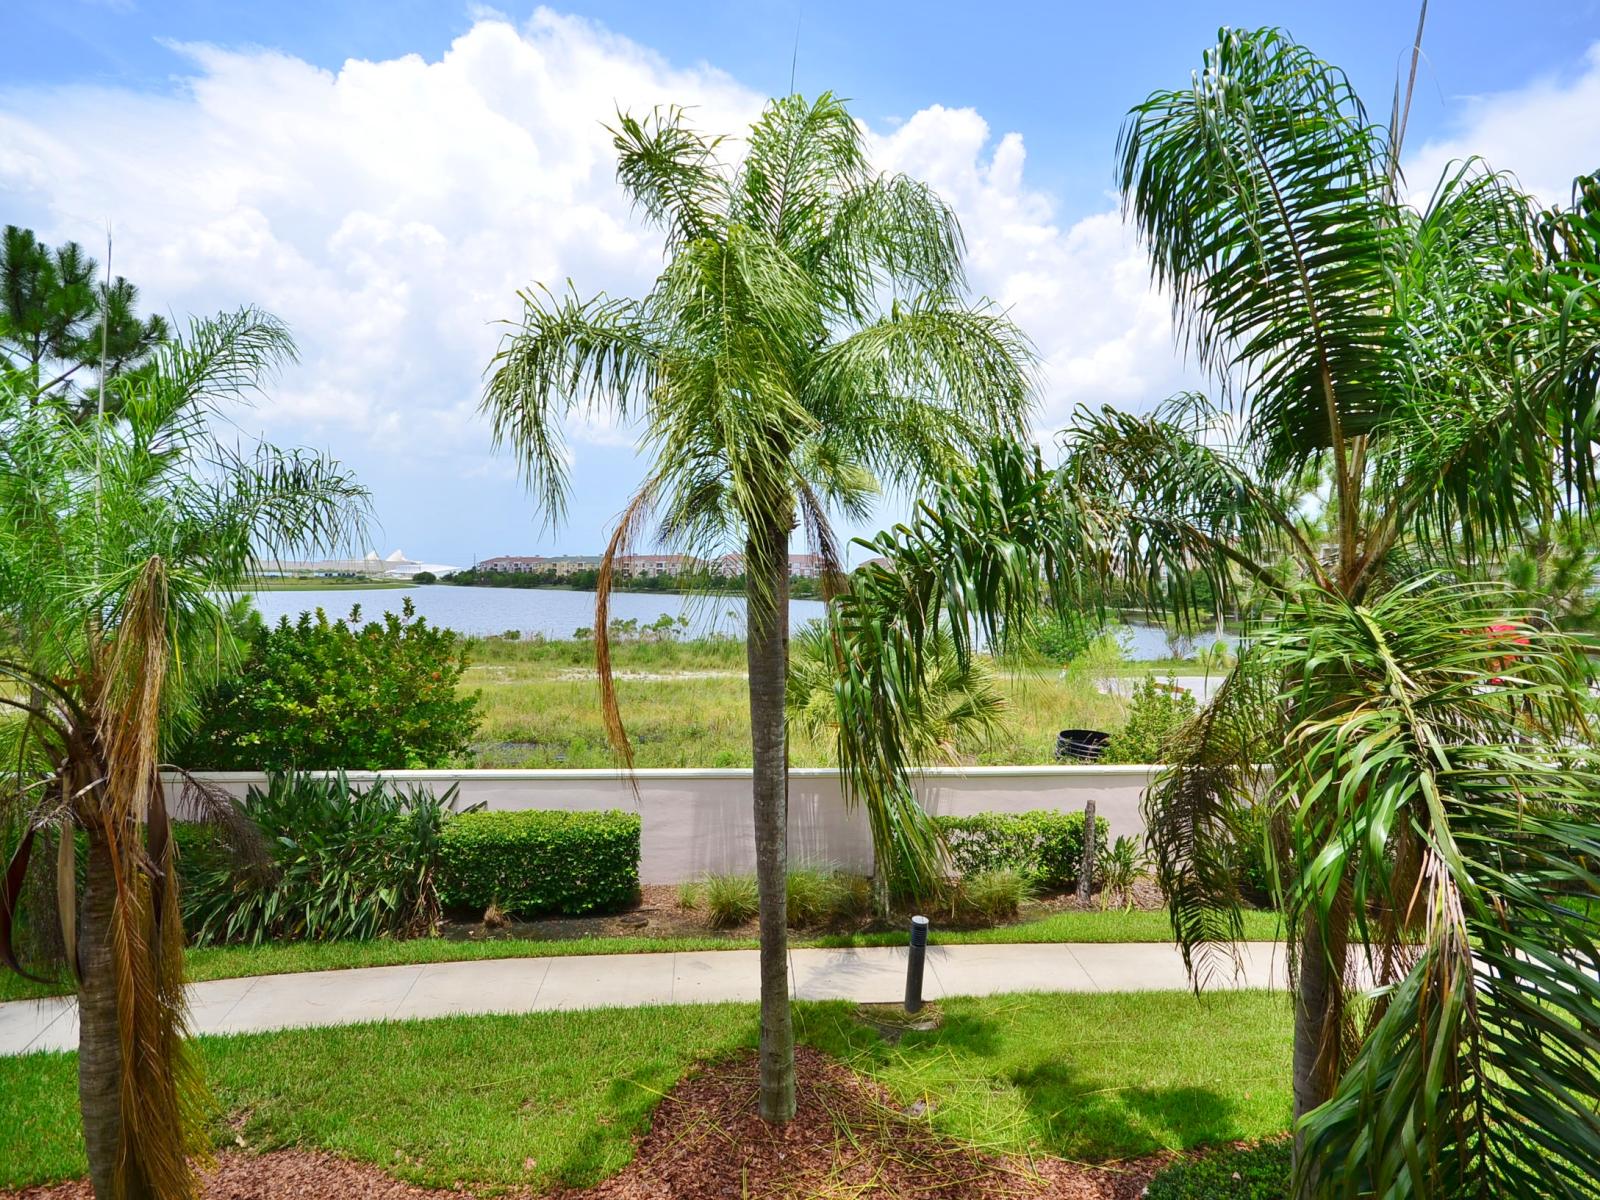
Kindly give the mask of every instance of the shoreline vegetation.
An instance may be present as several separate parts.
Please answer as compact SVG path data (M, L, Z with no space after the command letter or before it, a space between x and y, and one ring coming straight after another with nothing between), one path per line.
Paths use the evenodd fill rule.
M532 573L467 570L436 578L436 582L452 586L594 591L598 584L599 570L587 569L561 574L551 571ZM618 572L612 579L613 590L678 595L745 595L745 576L699 573L688 575L669 573L632 575ZM793 576L790 580L790 596L795 599L822 599L821 580L806 576Z
M392 591L424 586L413 579L381 579L370 577L325 576L279 576L258 578L250 583L250 591L306 591L345 590L356 591L371 590Z

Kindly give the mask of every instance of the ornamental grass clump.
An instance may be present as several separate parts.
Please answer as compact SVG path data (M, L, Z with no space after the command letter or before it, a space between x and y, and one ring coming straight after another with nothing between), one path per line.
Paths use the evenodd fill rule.
M759 900L755 876L748 874L710 874L705 878L703 892L709 923L715 928L729 928L744 924L758 915Z
M787 913L789 926L798 928L826 926L858 916L871 905L871 883L863 877L850 875L824 867L803 866L790 869L787 881Z
M980 871L962 878L953 889L953 915L961 918L993 923L1017 917L1022 904L1034 894L1034 886L1028 875L1011 867Z
M432 932L439 919L438 863L443 830L456 811L457 787L437 797L426 787L403 788L381 779L362 789L339 775L275 775L264 791L252 787L239 808L240 819L214 831L202 830L184 837L189 862L183 868L185 920L196 945L284 940L333 940L415 936Z

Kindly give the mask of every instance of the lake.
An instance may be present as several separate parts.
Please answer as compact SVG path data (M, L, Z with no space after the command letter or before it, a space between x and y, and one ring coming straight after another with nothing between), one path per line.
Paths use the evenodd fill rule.
M466 587L435 584L396 589L269 590L252 593L254 603L268 623L321 607L331 619L349 615L352 605L360 604L363 620L378 619L385 611L400 611L402 597L411 596L418 614L434 624L477 636L516 631L523 637L570 638L578 628L594 625L594 591ZM616 592L612 595L612 617L652 623L663 615L688 618L688 636L704 636L711 633L742 634L744 626L744 599L736 596L686 596L660 593ZM1152 625L1126 624L1116 626L1126 656L1136 660L1166 658L1170 652L1165 631ZM791 626L795 628L823 616L823 604L814 600L792 600ZM1215 633L1206 631L1180 649L1190 655L1195 647L1208 647L1216 640ZM1222 638L1231 648L1237 640L1231 633Z
M590 591L422 585L400 589L269 590L251 593L256 606L268 623L321 607L331 619L349 615L352 605L360 604L363 621L377 619L386 611L399 612L403 596L412 598L418 615L437 625L478 636L517 630L523 637L570 638L578 628L594 625L595 593ZM611 595L612 618L637 619L643 626L664 615L689 619L688 636L744 632L744 598L735 596L698 596L618 591ZM823 604L814 600L791 601L791 626L796 627L823 616Z

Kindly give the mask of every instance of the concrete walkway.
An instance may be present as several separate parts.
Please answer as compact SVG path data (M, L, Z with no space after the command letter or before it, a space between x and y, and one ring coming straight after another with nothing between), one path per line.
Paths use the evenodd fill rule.
M758 1000L758 956L756 950L479 960L255 977L195 983L190 988L192 1032L218 1034L456 1015ZM1066 992L1185 990L1190 984L1177 951L1165 944L1060 943L930 946L924 992L928 999L1029 991ZM903 948L798 949L791 952L791 987L798 1000L842 999L873 1004L903 1000L907 951ZM74 1049L78 1038L76 1004L70 997L0 1003L0 1055ZM1282 988L1286 978L1281 946L1272 942L1244 945L1245 969L1236 979L1230 970L1219 971L1207 986L1222 988Z

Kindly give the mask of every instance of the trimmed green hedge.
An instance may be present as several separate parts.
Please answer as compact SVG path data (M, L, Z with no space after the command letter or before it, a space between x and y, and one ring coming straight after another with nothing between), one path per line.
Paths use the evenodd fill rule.
M443 907L482 911L494 903L507 912L527 917L551 912L570 915L623 907L638 895L641 822L639 815L620 811L582 812L530 810L465 813L448 822L442 834L439 859L439 892Z
M1076 884L1083 851L1084 813L1038 810L1021 813L983 813L967 817L941 816L933 818L949 845L954 866L963 876L998 870L1015 870L1028 876L1036 885L1049 889L1068 888ZM1097 856L1104 853L1110 824L1103 818L1096 818Z
M1174 1164L1157 1174L1148 1186L1147 1200L1287 1200L1290 1185L1292 1142L1286 1139L1264 1143L1245 1149L1231 1149Z

